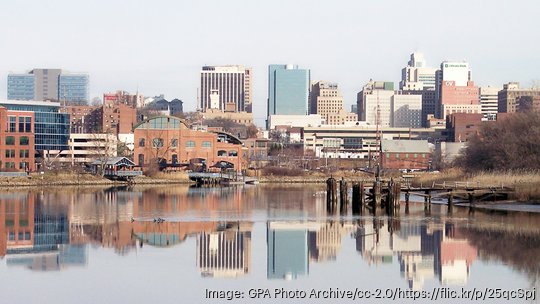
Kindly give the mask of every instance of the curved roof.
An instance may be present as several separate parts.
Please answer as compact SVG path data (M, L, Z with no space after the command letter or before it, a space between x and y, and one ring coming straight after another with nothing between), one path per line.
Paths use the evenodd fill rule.
M185 120L174 116L160 115L156 116L154 116L146 119L140 122L133 126L133 130L134 130L147 123L149 123L153 120L160 118L165 118L178 121L180 126L180 124L183 124L186 128L190 128L189 127Z
M243 145L243 142L237 137L229 133L221 131L211 131L209 132L215 133L219 135L226 136L227 141L230 143L234 144L238 144Z

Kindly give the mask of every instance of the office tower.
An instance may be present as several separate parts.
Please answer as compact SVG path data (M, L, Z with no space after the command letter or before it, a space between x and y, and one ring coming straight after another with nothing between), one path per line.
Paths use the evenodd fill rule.
M65 73L60 69L33 69L27 74L8 74L8 99L11 100L61 101L67 104L83 105L87 103L89 99L89 76L85 74L75 74Z
M437 69L435 68L428 67L422 53L412 53L410 59L407 66L402 69L402 78L400 84L400 90L416 90L435 89L436 79L435 75Z
M498 110L498 96L499 88L495 87L487 86L489 87L480 87L479 91L481 110L482 115L489 120L495 120Z
M427 116L436 112L436 96L435 92L436 84L436 68L428 67L422 53L412 53L407 66L402 69L402 78L400 84L400 90L403 95L421 95L422 99L422 104L421 125L426 128L427 124Z
M540 96L540 89L536 89L532 88L529 89L521 88L518 82L512 82L503 85L503 90L498 92L498 113L513 113L518 111L520 104L519 106L520 97L524 97L528 96L532 97L536 97Z
M199 109L205 112L209 109L215 109L224 111L232 106L235 112L247 111L251 112L252 96L251 92L252 88L251 68L235 65L229 66L204 66L201 71L200 96Z
M412 95L402 94L398 91L392 96L391 103L391 127L397 127L420 128L422 125L422 95Z
M59 76L58 87L58 100L63 103L69 103L73 105L77 104L80 105L84 105L88 103L89 97L89 92L88 88L89 84L89 79L88 75L80 74L62 74Z
M273 115L306 115L308 112L309 86L310 82L310 70L306 69L299 69L297 65L288 64L286 65L269 65L268 109L268 116Z
M376 125L377 123L377 115L379 118L379 122L380 126L387 127L391 127L391 101L394 94L394 86L393 82L374 81L370 80L370 82L364 86L362 91L357 94L357 104L359 120L368 122L369 124Z
M226 230L228 231L209 232L211 233L204 232L200 233L197 238L197 263L203 277L237 277L249 273L251 262L251 231Z
M446 61L441 64L440 70L438 70L436 75L438 88L436 96L437 100L436 115L439 118L444 118L448 115L455 113L481 113L481 108L479 98L479 92L478 87L474 85L474 82L470 80L470 71L468 62L454 62Z
M10 110L17 111L29 111L34 112L34 117L35 149L40 152L52 150L64 150L68 149L69 132L70 128L69 113L59 113L60 107L60 103L55 102L35 101L0 101L0 105Z
M9 74L7 81L7 96L8 100L32 100L34 97L35 83L34 79L34 75L30 74Z
M358 118L356 113L349 113L344 110L343 105L343 98L336 83L331 83L324 81L320 81L312 84L310 94L310 114L317 114L324 118L327 124L334 125L340 125L346 122L356 122Z

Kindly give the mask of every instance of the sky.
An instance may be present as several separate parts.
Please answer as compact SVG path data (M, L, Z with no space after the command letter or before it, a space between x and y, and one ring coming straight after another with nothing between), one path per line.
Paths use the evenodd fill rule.
M348 109L356 100L356 93L371 79L398 82L411 52L422 52L429 66L438 67L443 60L465 60L470 63L473 81L480 85L501 86L510 81L519 81L522 86L529 86L540 79L540 45L538 38L540 1L498 1L462 0L444 1L336 0L332 1L278 0L267 1L241 0L208 0L202 1L164 0L95 0L89 1L67 0L27 0L23 1L4 1L0 6L0 99L6 99L7 74L26 72L34 68L61 68L69 72L84 72L90 75L90 97L101 97L106 92L121 90L152 96L164 94L167 99L180 98L186 111L195 110L201 67L205 65L244 65L253 69L254 119L262 127L265 118L268 83L268 65L292 63L311 70L311 80L325 80L338 83Z

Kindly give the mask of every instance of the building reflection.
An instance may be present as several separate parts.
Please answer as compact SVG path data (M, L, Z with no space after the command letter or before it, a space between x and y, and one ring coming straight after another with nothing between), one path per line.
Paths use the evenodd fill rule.
M413 222L401 222L395 219L374 219L370 222L360 222L356 234L356 248L369 265L385 263L392 263L395 255L400 265L401 274L407 281L410 288L415 289L422 289L425 281L437 278L442 285L466 285L471 265L476 259L478 254L476 248L470 245L466 238L460 234L454 223L444 221L427 223Z
M87 262L87 245L74 245L70 244L69 224L66 206L44 203L43 198L32 193L11 193L7 192L0 194L0 235L5 236L5 241L1 239L0 256L5 257L7 266L23 266L33 270L42 271L59 270L68 266L84 266Z
M355 227L351 222L336 222L332 221L322 222L271 222L267 222L267 278L272 279L295 279L300 276L309 274L309 265L310 261L316 262L335 261L341 246L342 240L345 235L354 231Z
M203 277L221 277L234 278L249 273L251 266L251 237L252 223L242 222L236 223L226 223L218 227L218 231L199 233L197 237L197 264Z

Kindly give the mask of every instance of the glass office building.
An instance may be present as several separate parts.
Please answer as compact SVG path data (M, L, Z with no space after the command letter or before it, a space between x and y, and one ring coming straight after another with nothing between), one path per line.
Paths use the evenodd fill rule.
M304 69L299 69L297 65L287 65L269 65L269 82L268 115L308 115L309 86L310 80L310 70Z
M88 75L80 74L61 74L59 77L58 88L58 92L59 102L68 101L72 104L86 105L89 99L89 92L88 88L89 84L89 79Z
M9 74L7 80L7 98L10 100L33 100L35 92L35 80L34 75L30 74Z
M39 151L48 150L68 150L69 130L69 113L59 113L60 103L55 102L37 101L0 101L0 105L10 110L23 111L30 111L34 112L35 120L35 149Z

